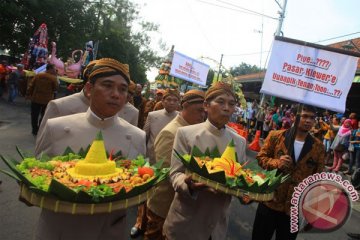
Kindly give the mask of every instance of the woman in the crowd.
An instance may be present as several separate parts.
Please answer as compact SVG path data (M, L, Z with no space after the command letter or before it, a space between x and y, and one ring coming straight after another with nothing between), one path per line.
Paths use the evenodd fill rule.
M263 126L263 138L266 139L266 136L267 138L269 132L271 129L271 122L273 111L270 106L266 111L266 113Z
M325 164L328 164L330 161L331 152L331 148L330 147L340 127L339 122L339 121L336 117L332 117L332 120L328 123L322 119L319 120L320 125L323 131L326 131L323 142L324 143L326 156L325 157Z
M280 112L280 108L274 108L274 112L272 116L270 127L271 130L277 130L279 129L281 116Z
M356 113L350 113L349 118L351 121L351 125L353 130L358 128L358 122Z
M342 156L346 153L349 145L349 143L351 132L351 121L350 119L346 119L343 123L338 132L330 148L334 150L334 159L333 166L328 169L331 170L337 173L340 169L344 160L343 160Z
M350 142L349 151L350 157L349 166L348 170L343 173L347 174L351 175L353 172L353 166L355 163L355 169L359 169L360 167L360 122L358 122L357 129L353 129L350 138Z

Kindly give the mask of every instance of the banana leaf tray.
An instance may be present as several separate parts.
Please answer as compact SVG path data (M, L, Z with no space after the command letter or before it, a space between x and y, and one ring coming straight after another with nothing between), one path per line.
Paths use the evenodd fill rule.
M30 206L35 206L52 211L58 213L65 213L77 215L91 215L101 213L110 213L117 210L126 209L130 207L138 205L145 201L154 194L155 190L155 186L152 187L145 192L139 194L139 195L125 199L111 202L101 203L91 203L87 204L83 203L76 203L65 201L60 200L53 196L46 196L35 192L30 189L25 184L21 183L20 186L20 194L19 199L23 202Z
M197 173L186 170L186 174L192 176L192 179L198 182L203 183L212 188L218 191L237 197L248 197L253 200L258 201L270 201L274 198L274 194L273 192L267 193L257 193L251 192L238 188L236 189L230 188L224 185L219 183L220 182L213 181L198 174Z
M13 158L5 157L0 154L0 157L9 168L11 171L0 169L1 172L15 179L20 184L20 193L19 200L22 201L29 206L35 206L57 212L61 213L80 214L90 214L105 213L128 208L139 204L145 201L152 196L155 191L156 186L167 177L169 170L168 168L161 168L162 161L159 162L152 166L155 170L155 174L153 178L141 185L134 186L130 191L126 191L123 187L119 192L109 196L104 196L96 199L89 193L81 190L77 192L69 188L55 179L52 179L47 191L41 189L23 175L23 174L16 166L21 163ZM17 150L23 160L29 156L17 148ZM68 149L64 152L63 156L74 153ZM80 155L85 157L86 151ZM49 160L47 156L43 157Z
M174 149L175 156L183 163L186 168L186 174L192 176L193 180L206 184L208 186L224 193L238 197L246 196L256 201L271 201L273 198L275 189L289 178L289 175L285 175L279 172L275 169L269 171L261 168L257 165L253 164L247 164L244 168L252 171L257 174L261 174L264 178L262 182L254 181L251 184L244 175L242 175L235 177L227 177L224 171L209 172L205 164L201 167L195 159L197 157L209 157L213 159L221 156L216 146L211 152L208 148L205 152L200 151L198 147L194 146L192 150L192 155L183 156Z

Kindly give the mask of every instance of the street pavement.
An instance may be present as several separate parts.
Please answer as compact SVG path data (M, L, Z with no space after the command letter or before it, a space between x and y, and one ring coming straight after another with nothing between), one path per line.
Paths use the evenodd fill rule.
M0 187L0 240L19 240L32 239L37 225L40 209L36 207L29 207L18 200L19 191L19 187L16 181L5 175L0 173L0 180L2 180ZM12 156L18 158L15 147L16 146L29 153L33 153L35 142L35 138L31 135L30 112L30 101L25 101L22 97L18 97L12 105L0 97L0 154L7 156ZM249 205L241 205L237 199L234 197L230 209L230 219L228 233L224 239L233 240L237 239L251 240L251 232L257 204L253 203ZM353 204L352 214L346 224L335 232L327 233L299 233L297 240L319 240L323 239L330 240L336 240L351 239L345 234L348 232L360 233L359 224L360 223L359 202ZM130 232L131 226L135 223L136 207L129 208L127 219L127 232ZM0 160L0 169L7 169L4 163ZM249 160L254 160L254 154L251 155Z

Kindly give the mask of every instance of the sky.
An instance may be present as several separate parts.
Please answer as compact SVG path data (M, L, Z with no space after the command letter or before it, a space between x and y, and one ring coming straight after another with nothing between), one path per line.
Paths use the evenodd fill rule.
M266 67L275 33L279 23L279 12L285 0L278 0L279 5L273 0L131 0L138 5L139 15L142 19L159 25L159 32L151 35L152 39L151 47L157 51L163 57L166 53L159 48L159 41L166 43L169 52L171 45L174 45L176 51L203 62L214 68L218 66L222 53L223 57L222 63L226 69L239 65L243 62L263 68ZM285 16L282 27L283 36L296 39L325 45L354 38L360 37L360 18L359 14L360 0L288 0L285 10ZM157 73L157 68L147 72L148 80L153 81Z

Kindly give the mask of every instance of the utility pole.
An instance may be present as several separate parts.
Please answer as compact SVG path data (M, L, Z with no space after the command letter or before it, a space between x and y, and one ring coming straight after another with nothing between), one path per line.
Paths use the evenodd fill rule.
M285 14L287 2L287 0L284 0L283 5L283 6L280 5L277 0L274 1L278 4L279 8L280 6L281 11L278 11L279 15L279 20L277 29L275 33L275 36L278 36L283 35L283 32L281 31L283 23L284 17L285 19ZM260 104L260 106L262 106L265 99L265 94L262 94Z
M281 11L278 12L280 16L279 19L278 26L276 31L275 36L278 36L283 35L282 31L281 31L284 18L285 18L285 13L287 2L287 0L284 0L283 5L284 6L280 6L278 2L276 1L278 0L275 0L276 2L279 6L281 10Z
M217 77L217 82L219 79L219 77L221 73L221 68L222 64L223 54L221 54L220 64L219 65L219 69Z

